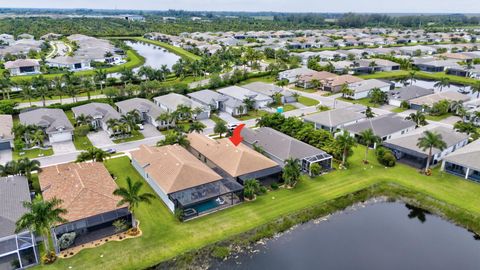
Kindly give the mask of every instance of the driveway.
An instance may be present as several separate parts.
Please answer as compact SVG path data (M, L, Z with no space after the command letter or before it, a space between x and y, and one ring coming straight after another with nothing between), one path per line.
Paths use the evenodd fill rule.
M233 123L235 123L242 122L240 121L229 114L224 112L219 112L219 117L223 120L228 124Z
M463 120L460 117L456 116L450 116L446 118L439 121L441 123L449 125L453 125L457 122Z
M0 165L6 165L4 164L12 160L12 150L1 150L0 153Z
M114 144L107 132L103 131L98 131L96 132L91 132L87 135L89 139L93 145L94 146L98 148L100 148Z
M68 141L66 142L62 142L52 143L52 147L55 155L58 155L70 153L77 152L77 151L73 142L72 141Z
M144 135L145 138L157 137L162 135L153 125L149 124L144 124L144 129L139 131Z

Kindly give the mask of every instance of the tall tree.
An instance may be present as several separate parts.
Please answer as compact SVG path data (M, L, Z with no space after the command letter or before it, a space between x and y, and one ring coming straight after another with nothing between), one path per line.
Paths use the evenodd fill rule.
M368 129L363 131L359 134L363 143L365 144L365 149L366 147L364 162L367 163L368 163L368 154L369 148L370 146L374 146L377 144L381 141L379 137L375 135L372 129Z
M450 79L446 77L444 77L442 78L434 84L434 87L441 89L440 90L441 93L444 87L449 88L451 84L450 81Z
M348 131L345 131L336 137L336 141L337 145L341 148L342 154L342 166L345 166L347 159L348 155L351 150L356 144L355 140L350 134Z
M404 119L414 121L416 125L416 127L427 125L427 123L426 118L424 113L420 111L418 111L416 112L411 114Z
M137 228L137 224L135 219L135 215L136 211L141 204L145 203L150 204L152 200L156 198L153 194L145 192L142 193L141 191L143 184L142 182L138 181L133 182L131 178L127 176L126 180L127 186L125 187L120 187L115 190L113 194L121 197L122 199L118 202L117 206L122 206L128 203L128 208L132 214L132 227L136 229Z
M17 233L27 229L38 234L43 236L45 248L46 251L51 251L49 243L50 237L50 230L56 223L65 223L68 221L62 217L67 213L66 209L61 208L62 201L58 199L54 198L50 200L43 200L41 195L37 195L32 202L24 202L23 205L27 212L20 217L16 224L15 232Z
M301 169L299 160L291 157L286 160L285 161L285 165L283 169L282 177L285 182L286 185L290 187L294 187L300 179L301 173Z
M423 150L424 151L429 150L428 154L427 161L425 169L425 173L428 173L429 168L431 161L433 148L436 148L440 150L444 150L447 146L445 142L442 138L441 134L436 133L431 131L425 131L423 135L423 136L418 139L417 146Z

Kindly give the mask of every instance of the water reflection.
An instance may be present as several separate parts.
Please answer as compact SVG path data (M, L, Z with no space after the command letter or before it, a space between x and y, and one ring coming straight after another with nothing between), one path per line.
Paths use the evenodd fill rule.
M408 213L408 217L411 219L413 219L417 218L421 223L425 223L426 219L426 214L430 214L430 212L426 210L419 208L409 204L405 204L405 207L411 211Z

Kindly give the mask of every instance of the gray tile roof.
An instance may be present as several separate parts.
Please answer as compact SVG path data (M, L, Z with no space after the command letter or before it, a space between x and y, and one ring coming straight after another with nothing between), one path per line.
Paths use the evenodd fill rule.
M270 97L271 96L277 93L279 93L287 97L293 96L292 92L272 84L268 84L263 82L255 82L241 86L242 87L250 90Z
M120 119L121 117L120 113L117 112L113 107L108 104L104 103L97 103L93 102L95 103L91 103L71 108L73 112L77 117L81 115L90 116L96 119L100 118L103 122L107 122L110 119Z
M452 129L441 126L433 126L429 125L418 129L402 136L398 138L388 140L384 142L385 146L394 148L398 147L422 154L428 155L428 149L425 151L421 150L417 145L419 138L423 137L423 133L428 130L432 132L440 134L442 136L442 140L447 144L447 148L452 146L464 140L468 139L468 135L461 133L457 132ZM438 149L434 148L432 152L434 154L442 152Z
M271 155L281 160L285 160L291 157L300 159L319 155L323 155L327 159L332 157L321 150L273 129L266 127L262 127L254 130L248 128L244 128L241 133L244 138L244 141L252 145L255 144L262 148Z
M343 124L360 120L365 118L365 115L361 113L354 110L351 110L347 108L341 108L317 113L305 116L304 119L306 121L315 123L323 126L330 127L335 127Z
M23 206L23 201L30 201L30 192L27 179L22 176L11 176L9 177L1 177L0 180L0 238L12 235L14 234L16 221L27 211Z
M155 102L163 105L172 111L175 111L179 105L184 105L188 106L192 108L198 108L205 109L205 105L203 105L189 98L179 94L175 93L169 93L169 94L161 96L156 97L154 98Z
M206 105L211 105L218 101L224 101L229 98L216 92L208 89L199 91L197 91L186 95Z
M365 130L372 129L375 135L382 137L395 133L408 128L415 127L415 123L410 120L406 120L402 117L398 116L395 114L388 114L381 116L365 120L360 122L345 126L344 129L352 133L357 134L361 133Z
M447 91L443 92L440 92L429 95L424 96L410 100L410 103L413 104L420 105L431 106L435 103L443 100L454 101L462 101L464 102L470 100L470 97L457 92L451 91Z
M254 92L245 88L244 88L237 86L231 86L229 87L223 88L218 90L218 92L225 95L238 100L243 101L245 98L250 97L254 99L256 101L261 101L270 100L272 99L268 96Z
M145 113L149 114L152 118L156 118L164 112L164 110L163 110L156 105L151 101L146 99L140 98L134 98L122 101L115 103L115 105L121 109L124 113L129 112L135 110L141 113Z
M403 101L405 100L406 101L420 97L432 94L434 93L434 89L428 89L417 86L411 85L406 87L398 89L393 90L389 92L389 99L399 100Z
M369 80L364 80L350 85L350 87L355 93L366 92L370 91L374 88L381 88L386 87L392 85L390 84L392 83L381 80L375 79L367 79Z
M479 139L446 156L445 160L459 165L480 171L480 139Z
M19 116L20 122L27 125L36 125L46 129L44 131L48 134L64 131L73 131L74 129L71 123L67 117L63 110L59 109L38 108L32 110L21 112Z

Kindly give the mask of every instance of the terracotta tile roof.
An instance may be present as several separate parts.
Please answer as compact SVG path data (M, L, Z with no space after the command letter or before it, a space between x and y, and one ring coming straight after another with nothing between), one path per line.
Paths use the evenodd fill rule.
M196 133L192 133L187 136L190 142L190 146L205 156L211 161L230 175L236 177L253 172L278 166L275 162L248 147L242 143L235 147L228 138L216 140L211 139L203 135Z
M69 212L63 217L70 222L82 219L111 211L125 207L126 206L118 207L117 204L121 199L121 197L112 195L117 186L110 174L102 163L68 163L59 165L43 168L39 175L39 181L43 197L47 200L51 199L55 197L62 200L63 202L61 207L65 208Z
M131 152L132 159L141 165L150 178L154 179L161 189L167 194L209 183L217 181L223 178L181 146L177 145L173 145L158 147L154 147L141 145L139 150Z
M340 86L344 84L349 84L359 82L364 80L360 78L350 75L343 75L339 76L327 79L327 85L332 86Z

